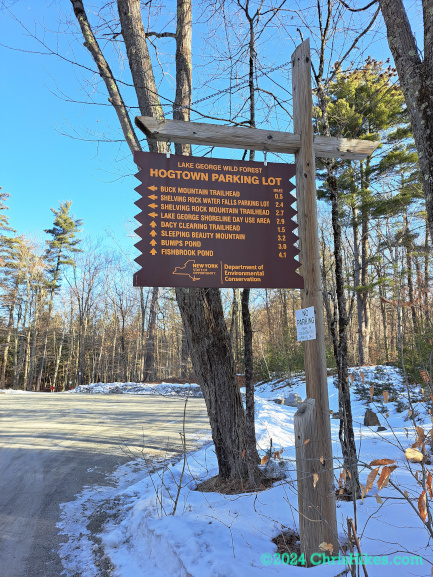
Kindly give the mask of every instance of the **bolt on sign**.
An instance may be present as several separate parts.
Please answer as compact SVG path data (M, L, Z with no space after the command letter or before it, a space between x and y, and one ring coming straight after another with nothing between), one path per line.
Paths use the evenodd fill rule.
M140 169L136 177L142 182L135 190L142 196L135 204L143 211L135 217L142 224L135 232L142 238L135 246L142 252L136 261L142 268L134 274L134 286L285 288L304 288L303 278L297 273L300 263L294 258L300 253L294 245L298 238L293 231L298 225L291 219L297 214L291 205L297 200L289 193L296 187L289 180L295 176L295 165L251 162L179 156L158 153L136 152L133 158Z

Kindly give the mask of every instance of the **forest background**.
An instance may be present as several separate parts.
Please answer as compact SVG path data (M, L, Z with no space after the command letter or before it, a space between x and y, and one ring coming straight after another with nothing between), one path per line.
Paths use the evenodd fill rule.
M135 170L100 77L86 52L69 2L17 2L2 2L2 68L9 87L1 93L4 134L2 154L0 312L0 385L31 390L53 387L59 390L94 381L195 380L173 289L132 288L132 275L136 268L133 230ZM340 162L335 166L340 192L338 219L342 232L341 252L348 319L348 362L351 366L403 361L416 379L429 365L433 341L430 243L418 166L404 102L390 57L384 25L374 6L358 15L339 2L268 2L199 2L193 6L193 90L191 120L291 131L290 55L303 36L311 38L316 78L324 87L331 134L382 141L383 145L367 162ZM296 340L294 311L300 308L300 291L287 289L252 290L250 301L253 330L254 373L257 380L303 370L303 347ZM141 7L163 109L169 117L175 100L173 50L176 3L147 2ZM320 209L319 217L328 368L335 365L336 324L338 315L333 225L330 212L330 192L321 175L326 167L318 162ZM115 3L86 3L86 9L119 83L131 117L139 113L120 39ZM244 373L242 313L239 290L223 290L223 304L238 373ZM193 147L194 156L252 158L239 151ZM421 8L418 1L406 3L414 22ZM317 101L316 132L323 131L324 120ZM268 154L269 161L293 162L290 156ZM324 19L331 15L323 47Z

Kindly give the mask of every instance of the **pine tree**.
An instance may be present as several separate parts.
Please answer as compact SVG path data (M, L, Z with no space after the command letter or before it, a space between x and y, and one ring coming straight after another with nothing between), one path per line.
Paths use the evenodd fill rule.
M380 140L387 145L395 144L396 135L402 140L411 136L408 126L408 116L400 88L395 82L396 71L390 66L368 57L362 69L337 73L336 80L329 86L327 113L332 135L370 140ZM374 193L373 186L384 175L380 163L374 163L370 157L364 161L354 162L342 161L338 163L337 181L345 216L350 219L354 241L354 287L356 291L358 326L358 353L360 365L369 364L370 316L370 294L379 281L373 282L369 275L369 268L376 256L370 254L370 223L373 213L380 206L387 206L380 195ZM321 190L322 197L328 198L328 187L325 183Z
M73 255L81 250L78 246L81 241L77 238L77 234L80 230L83 220L76 220L73 215L70 215L71 201L60 203L60 209L50 208L55 216L53 228L43 231L51 236L51 239L46 242L48 246L45 255L45 259L48 267L47 272L48 276L47 283L49 293L48 309L42 354L39 367L36 383L36 391L40 390L41 383L46 356L49 324L52 315L54 295L61 285L62 272L64 267L74 265Z

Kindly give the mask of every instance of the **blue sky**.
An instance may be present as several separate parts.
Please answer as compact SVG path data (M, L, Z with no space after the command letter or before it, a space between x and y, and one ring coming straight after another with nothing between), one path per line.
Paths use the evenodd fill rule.
M72 209L77 218L84 219L84 231L95 237L107 238L106 230L124 247L133 243L127 237L126 221L131 221L137 210L133 203L138 195L133 191L137 180L131 176L121 177L133 173L134 166L129 159L129 150L124 144L98 144L69 138L61 133L79 131L85 127L92 131L106 128L113 124L117 130L117 118L111 107L86 106L64 102L52 93L57 86L74 98L85 100L77 84L73 67L53 56L45 56L1 48L1 72L4 83L0 95L1 124L2 128L1 187L10 194L8 215L12 226L20 233L44 237L43 230L52 224L53 216L49 208L58 206L59 201L73 200ZM56 28L57 9L53 3L44 11L45 2L20 2L13 7L14 13L28 25L35 19L51 28ZM40 50L36 42L8 17L2 15L0 19L0 34L2 44L26 50ZM54 47L56 38L51 35L47 42ZM62 42L60 49L67 53L67 42Z
M8 215L12 226L20 233L44 238L43 229L50 227L52 223L51 207L58 207L59 201L72 200L75 217L84 219L84 232L113 245L117 243L129 252L134 242L130 234L135 225L133 217L138 211L133 202L138 198L133 188L138 184L132 175L135 171L127 145L123 144L116 115L110 106L92 106L67 102L57 96L62 93L75 100L84 101L83 82L89 75L55 56L40 56L33 51L46 51L20 25L4 12L0 12L0 43L16 50L0 47L0 67L4 82L0 97L2 135L1 176L0 186L10 194ZM14 15L55 50L57 42L61 54L95 68L83 47L71 42L72 37L67 22L74 20L69 0L10 0L9 4ZM289 58L294 46L281 46L274 33L273 62L278 64ZM388 48L383 34L381 40L375 44L373 55L379 58L388 56ZM96 139L100 133L108 134L121 142L105 143L85 142L82 137ZM195 99L215 89L225 88L227 84L215 78L207 91L194 93ZM203 84L210 69L210 65L195 72L195 79ZM95 101L107 103L105 91L93 95ZM166 94L173 95L169 78L164 78ZM201 111L211 110L206 102L197 106ZM196 36L196 53L201 41L199 31ZM128 72L116 71L126 80ZM222 157L226 151L220 150L214 155ZM89 83L84 88L91 91L95 88ZM269 126L275 129L288 129L283 126ZM229 151L228 157L234 158L234 151ZM76 139L66 137L65 133L74 135ZM67 23L59 25L59 20Z

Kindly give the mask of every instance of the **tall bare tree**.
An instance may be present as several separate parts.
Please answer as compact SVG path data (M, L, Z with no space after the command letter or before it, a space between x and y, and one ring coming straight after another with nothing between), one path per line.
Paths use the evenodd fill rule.
M427 212L427 218L430 230L430 238L433 238L433 0L422 0L423 32L424 47L420 48L417 44L403 0L378 0L386 26L389 46L397 69L401 87L410 116L413 134L418 153L419 164L422 175L422 180Z

